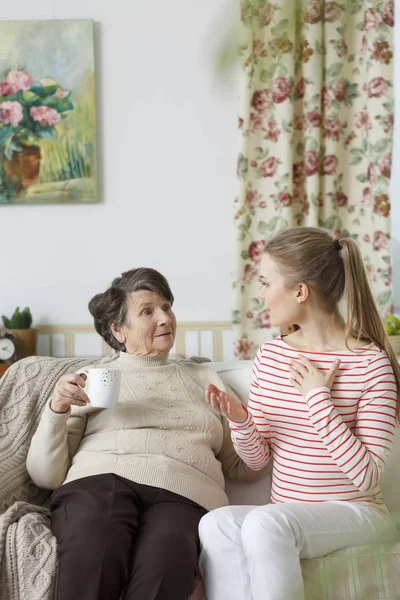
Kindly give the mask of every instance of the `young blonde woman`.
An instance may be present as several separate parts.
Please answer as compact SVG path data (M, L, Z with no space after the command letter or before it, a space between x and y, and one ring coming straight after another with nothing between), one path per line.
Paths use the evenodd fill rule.
M239 456L256 471L272 459L272 503L265 506L229 506L210 512L200 521L201 570L206 583L208 600L302 600L304 596L300 559L318 557L342 548L370 543L394 530L394 526L381 494L379 482L391 449L398 411L400 370L377 311L357 244L350 238L335 240L326 232L313 228L297 228L280 232L267 245L260 266L261 297L270 310L271 324L281 327L295 322L301 328L294 333L266 342L259 350L255 358L248 410L211 384L207 389L206 398L211 406L229 419L233 444ZM344 293L347 304L347 320L343 321L337 306Z

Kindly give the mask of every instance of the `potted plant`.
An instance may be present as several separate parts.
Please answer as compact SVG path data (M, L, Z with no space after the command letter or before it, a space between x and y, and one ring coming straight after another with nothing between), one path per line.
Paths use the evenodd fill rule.
M15 187L16 191L20 191L36 182L39 176L41 153L39 143L40 139L53 140L57 139L57 131L56 126L62 118L66 118L66 112L74 108L70 98L71 92L64 91L54 79L44 78L36 82L32 76L25 70L10 70L0 81L0 157L7 180Z
M31 328L32 318L29 307L25 307L21 312L18 306L12 315L11 319L9 319L3 315L2 318L5 329L12 334L16 348L17 358L19 359L34 355L36 354L36 340L37 334L36 329Z

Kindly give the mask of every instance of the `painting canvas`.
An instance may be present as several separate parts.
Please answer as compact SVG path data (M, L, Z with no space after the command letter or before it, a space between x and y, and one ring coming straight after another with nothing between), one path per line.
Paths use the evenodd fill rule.
M43 21L0 21L0 205L44 203L78 203L97 202L95 81L93 22L88 20L47 20Z

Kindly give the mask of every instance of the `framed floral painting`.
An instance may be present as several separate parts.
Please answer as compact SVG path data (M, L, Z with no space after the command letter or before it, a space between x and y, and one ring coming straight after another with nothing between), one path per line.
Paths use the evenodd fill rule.
M86 20L49 20L45 21L0 21L0 205L46 203L92 203L98 201L97 182L94 43L93 22Z

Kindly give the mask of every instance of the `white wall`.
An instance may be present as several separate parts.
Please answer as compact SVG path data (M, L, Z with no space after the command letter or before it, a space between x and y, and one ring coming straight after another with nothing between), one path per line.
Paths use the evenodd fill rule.
M177 300L176 311L180 321L230 320L231 308L232 203L236 192L237 114L236 89L216 82L213 73L216 33L226 17L226 0L204 0L200 2L153 0L14 0L0 5L0 19L60 19L93 18L97 24L98 126L102 192L102 204L75 206L0 206L0 314L10 314L16 305L30 305L36 323L91 323L86 302L124 270L138 266L152 266L167 275Z
M177 298L176 309L180 321L230 320L231 302L232 201L236 192L235 168L237 147L237 96L235 86L218 86L212 74L213 56L219 24L224 23L227 0L202 0L196 3L185 0L34 0L13 0L0 6L0 19L93 18L97 23L98 127L103 202L97 205L79 206L0 206L0 313L10 314L17 304L31 306L36 323L90 323L90 317L86 308L88 299L122 271L137 266L154 266L168 277ZM397 122L392 188L392 215L395 305L400 313L400 116ZM396 55L396 99L400 115L400 49ZM397 13L396 38L400 41L400 0L396 0Z

